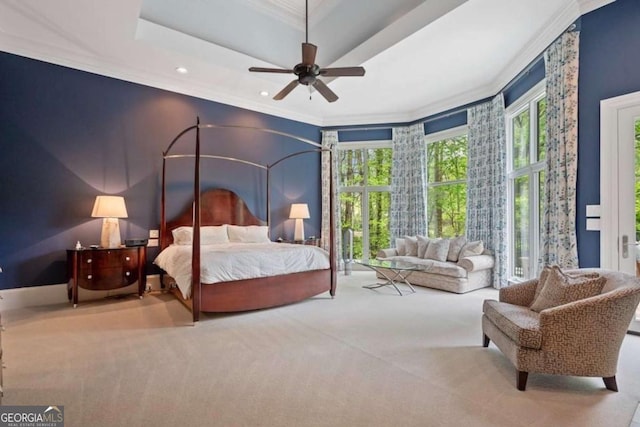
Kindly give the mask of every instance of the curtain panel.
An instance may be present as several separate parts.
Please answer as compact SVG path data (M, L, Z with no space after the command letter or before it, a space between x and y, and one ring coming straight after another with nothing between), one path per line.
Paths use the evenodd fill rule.
M419 123L408 127L398 127L392 129L392 166L391 187L390 232L391 244L395 247L395 239L407 235L426 235L426 150L423 124Z
M540 252L539 267L551 264L556 264L563 268L578 268L578 261L576 227L576 199L578 128L578 89L579 31L565 33L554 42L545 53L547 112L545 187L544 202L544 212L541 221Z
M466 235L468 240L482 240L486 248L493 252L495 259L493 287L498 289L506 285L507 273L507 240L506 236L507 220L506 142L505 125L505 113L503 95L499 94L491 101L471 107L468 111L468 151Z
M339 270L343 255L341 242L342 236L339 227L341 223L340 216L340 202L338 194L338 157L337 153L338 135L338 131L322 131L322 149L331 149L331 155L324 150L321 154L322 205L321 234L321 245L325 250L329 250L329 238L331 230L335 230L334 236L333 249L337 255L335 259L338 265L333 267ZM334 210L333 217L333 225L330 221L330 203L332 197ZM333 185L333 191L331 191L331 185ZM333 163L332 168L330 158Z

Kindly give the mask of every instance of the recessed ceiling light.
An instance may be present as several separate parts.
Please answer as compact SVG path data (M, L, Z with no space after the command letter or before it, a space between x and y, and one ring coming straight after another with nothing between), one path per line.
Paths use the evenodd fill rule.
M269 92L268 91L264 91L264 90L260 92L260 95L264 97L265 97L269 96Z
M181 74L185 74L189 72L188 71L185 67L180 66L175 69L175 71Z

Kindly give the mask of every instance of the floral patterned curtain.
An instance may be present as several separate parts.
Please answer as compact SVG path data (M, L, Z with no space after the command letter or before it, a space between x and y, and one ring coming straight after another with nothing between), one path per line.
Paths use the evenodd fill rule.
M499 94L491 101L472 107L468 111L468 149L466 234L468 240L482 240L486 248L493 252L495 259L493 287L498 289L506 285L507 274L506 261L507 256L506 221L507 210L505 113L503 95Z
M545 52L547 112L546 157L544 212L542 219L539 266L556 264L564 268L578 268L576 228L576 194L578 130L578 90L579 31L572 31L561 35Z
M390 235L393 247L396 238L406 235L426 235L426 150L423 124L419 123L408 127L393 128L392 147L391 205L390 210Z
M338 195L338 158L337 153L338 135L338 131L322 131L322 149L331 149L332 156L324 150L321 155L322 172L322 209L321 232L321 245L325 250L329 250L329 237L331 229L335 230L335 239L333 247L338 265L333 267L339 267L342 258L341 243L341 232L339 228L340 220L340 203ZM333 198L334 213L333 218L333 225L330 221L330 198ZM330 159L333 159L333 167L331 175L331 167ZM329 191L333 182L333 191Z

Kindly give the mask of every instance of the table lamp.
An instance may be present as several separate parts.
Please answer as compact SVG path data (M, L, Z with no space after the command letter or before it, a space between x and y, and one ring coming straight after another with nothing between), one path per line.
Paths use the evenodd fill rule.
M295 224L294 241L304 241L304 230L303 219L309 219L310 217L308 206L306 203L299 203L301 204L293 203L291 207L289 218L291 219L295 219Z
M105 248L115 248L120 247L121 241L118 218L127 218L128 216L125 204L124 198L120 196L97 196L94 205L91 217L103 217L103 222L100 245Z

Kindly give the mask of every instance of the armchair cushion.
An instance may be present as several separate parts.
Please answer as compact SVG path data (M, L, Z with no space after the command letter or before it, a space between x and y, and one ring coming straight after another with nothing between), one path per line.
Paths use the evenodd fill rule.
M594 296L600 294L604 286L606 279L597 274L572 275L564 273L557 266L553 266L549 271L541 290L536 298L533 302L530 308L536 312Z
M483 312L497 327L519 346L535 349L540 349L542 344L542 334L539 325L539 314L531 310L527 307L499 302L494 300L485 300L483 304Z

